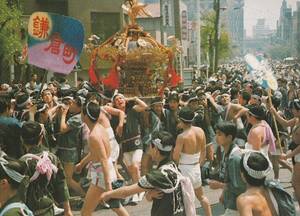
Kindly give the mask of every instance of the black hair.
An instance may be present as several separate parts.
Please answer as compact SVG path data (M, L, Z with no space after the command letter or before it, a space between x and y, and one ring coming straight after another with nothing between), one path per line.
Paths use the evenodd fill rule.
M100 115L100 112L101 110L99 105L93 102L89 102L85 104L83 109L82 110L83 114L88 116L89 119L94 123L96 123L97 122Z
M83 103L83 102L80 96L76 96L74 99L75 104L79 107L82 107Z
M28 122L24 122L21 129L21 136L23 140L24 144L29 145L35 145L35 146L39 144L41 134L42 130L42 129L41 125L37 122L31 121L26 121Z
M300 100L299 99L295 99L289 103L289 108L292 109L297 109L295 110L300 111Z
M249 114L258 120L265 120L266 116L266 112L265 108L261 105L254 105L256 104L248 106L249 112Z
M45 92L47 91L51 93L52 97L54 95L53 91L47 88L48 89L44 89L41 94L43 98Z
M250 168L257 171L262 171L266 170L269 166L269 162L268 161L262 154L263 153L256 152L252 152L247 162L247 164L249 167ZM265 177L261 179L257 179L250 176L247 172L243 164L244 156L243 154L240 163L241 172L242 172L244 176L246 181L249 185L259 187L259 186L263 186L265 181L266 177Z
M280 105L281 103L281 98L280 98L273 96L271 98L273 106L277 109Z
M17 94L16 98L16 102L17 106L18 104L22 104L26 102L28 100L29 96L27 93L21 92L18 94Z
M86 101L91 101L93 99L97 101L99 104L101 101L101 95L100 97L99 93L95 92L89 92L86 96Z
M184 107L181 109L180 110L178 114L179 119L185 124L192 124L195 114L194 113L189 107Z
M237 126L233 123L228 121L224 121L219 123L216 125L216 130L218 130L225 134L227 136L231 135L232 136L232 140L234 140L237 134Z
M7 111L7 110L10 106L10 102L8 97L0 97L0 113L3 113Z
M245 102L246 100L246 104L248 104L248 102L249 102L251 98L251 94L246 91L243 91L241 94L242 97Z
M22 175L24 175L26 171L27 166L25 165L27 164L19 160L5 156L4 155L4 159L8 161L8 164L3 165L10 169L15 171ZM1 165L0 167L0 180L3 179L7 179L7 180L13 189L18 189L21 183L18 182L9 177Z
M231 87L230 94L232 99L234 99L238 96L239 92L239 89L235 87L233 87L232 89Z
M157 139L157 138L161 140L161 143L163 147L170 146L175 146L175 140L173 136L173 135L166 131L157 131L153 133L152 138L153 140ZM169 157L171 153L171 151L163 151L159 149L158 149L161 155L167 157ZM152 142L151 144L152 148L155 146Z

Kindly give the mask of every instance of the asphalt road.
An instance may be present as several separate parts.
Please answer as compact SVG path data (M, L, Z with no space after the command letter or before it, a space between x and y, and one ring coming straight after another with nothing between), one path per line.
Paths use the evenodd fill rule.
M211 204L213 213L214 216L218 216L223 214L224 210L223 206L218 203L219 197L221 193L221 190L211 190L209 187L205 186L204 188L204 192L205 194L208 198ZM135 206L126 206L127 211L129 212L130 216L150 216L150 212L152 204L144 199L144 200L137 205ZM293 193L293 189L292 189L290 181L291 181L291 174L288 170L284 169L280 169L280 181L284 188L286 188L288 192ZM101 209L94 212L93 216L114 216L117 214L115 214L110 210L105 210ZM196 199L197 215L204 215L200 203ZM295 201L295 205L297 209L297 216L300 216L300 213L298 204ZM80 211L74 211L74 216L77 215L76 216L80 215Z

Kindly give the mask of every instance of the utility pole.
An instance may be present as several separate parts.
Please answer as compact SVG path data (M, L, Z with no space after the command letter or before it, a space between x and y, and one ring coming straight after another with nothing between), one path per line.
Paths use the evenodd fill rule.
M218 65L219 51L219 27L220 9L220 0L214 0L214 4L215 16L215 27L214 25L215 30L214 41L214 64L213 73L216 73L218 69Z

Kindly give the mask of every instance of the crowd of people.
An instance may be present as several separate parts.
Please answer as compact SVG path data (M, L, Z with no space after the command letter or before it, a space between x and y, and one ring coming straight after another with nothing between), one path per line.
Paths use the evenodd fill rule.
M195 199L199 200L206 216L213 215L209 200L202 189L207 184L212 190L223 189L219 200L224 206L224 215L286 215L296 215L293 197L282 188L279 178L280 165L292 172L292 183L295 198L300 206L300 75L298 65L286 65L281 62L272 62L272 67L278 82L278 90L270 92L260 86L247 75L246 65L240 61L220 66L219 72L207 80L199 78L194 80L192 87L165 88L163 96L146 98L141 95L126 97L121 92L105 90L79 78L77 87L71 87L64 78L54 78L43 86L37 83L37 75L33 74L30 81L26 85L16 84L12 85L0 84L0 216L23 215L73 215L70 200L71 196L80 196L82 201L80 208L82 216L90 216L99 204L113 210L117 215L124 216L129 215L124 205L129 204L138 204L144 197L149 201L153 202L151 212L153 216L163 216L195 215Z

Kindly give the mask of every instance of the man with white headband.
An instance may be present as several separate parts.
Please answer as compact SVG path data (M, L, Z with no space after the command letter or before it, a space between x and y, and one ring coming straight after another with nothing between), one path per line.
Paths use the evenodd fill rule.
M153 135L150 147L150 153L153 161L158 162L158 168L151 171L140 179L138 183L120 188L116 190L105 192L101 195L101 199L106 200L114 198L124 198L134 194L146 191L146 197L148 201L153 201L151 212L151 216L175 216L196 215L194 214L186 214L186 202L183 201L183 194L184 190L181 189L181 181L182 177L175 163L169 159L175 141L171 134L165 131L161 131L154 134ZM188 204L194 204L191 200Z
M34 215L41 216L55 215L64 212L64 216L72 216L69 200L69 192L67 186L65 173L62 165L57 156L43 149L42 145L42 141L45 135L45 130L43 126L36 122L32 121L28 121L23 123L21 130L21 137L26 154L21 157L22 161L26 162L28 168L26 174L30 177L27 192L27 198L26 203L30 209L34 212ZM56 207L55 203L64 208L62 209Z
M178 167L183 175L184 176L189 178L192 183L194 190L196 196L199 201L204 209L206 216L212 215L210 206L209 201L203 192L201 179L201 175L200 164L204 161L206 157L205 152L206 138L203 130L199 127L191 126L194 118L194 113L189 107L183 107L179 112L179 122L178 127L184 130L183 132L177 136L175 150L174 148L173 157L174 161L178 163Z
M20 161L7 158L5 156L0 158L0 192L1 190L0 197L0 215L3 216L33 216L33 213L29 209L22 201L21 195L18 191L24 180L26 178L24 174L26 169L26 165Z
M140 177L140 169L141 161L143 153L143 146L141 138L141 132L142 128L140 118L141 120L141 113L145 111L147 107L147 104L137 97L131 98L125 98L125 96L117 92L112 98L113 106L118 109L122 111L126 114L126 121L123 128L122 136L120 140L120 143L122 147L123 155L123 160L127 167L133 183L137 183ZM132 204L135 204L142 199L143 194L137 194L132 197ZM115 131L119 123L119 119L112 118L111 124Z
M272 165L267 156L261 152L257 151L247 151L242 157L240 166L241 166L242 177L247 184L247 188L246 192L240 195L237 200L237 208L241 216L249 216L253 215L262 216L282 216L280 215L289 216L296 215L295 208L293 201L291 197L280 185L273 181L266 181L266 177L269 175L272 170Z

